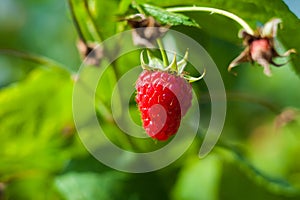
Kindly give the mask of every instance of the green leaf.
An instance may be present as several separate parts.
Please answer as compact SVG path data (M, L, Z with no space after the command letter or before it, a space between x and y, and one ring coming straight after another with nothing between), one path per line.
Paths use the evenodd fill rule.
M38 155L45 159L51 159L59 161L59 157L52 155L57 149L53 147L59 147L64 139L63 132L64 126L71 125L72 115L70 103L71 98L72 86L71 79L66 79L64 75L51 71L47 71L38 69L32 72L26 80L10 86L0 91L0 119L0 132L5 134L0 134L1 146L0 155L3 159L0 160L0 174L3 175L15 171L8 163L15 163L18 159L19 165L14 168L20 170L33 169L32 165L46 169L55 167L55 162L51 163L47 162L39 162ZM19 164L24 161L27 163ZM31 157L32 155L32 159L27 159Z
M71 172L63 175L56 178L55 185L66 200L92 200L99 199L103 200L116 199L116 195L121 193L118 191L121 189L120 185L123 178L122 178L124 174L118 173L114 171L107 172L100 174L99 173L87 172L83 173Z
M49 182L53 178L53 174L61 170L71 153L69 144L74 144L72 138L75 131L72 119L72 82L69 76L66 78L65 74L52 70L43 70L39 68L32 71L25 80L19 82L8 86L0 91L0 133L1 148L0 151L0 182L10 183L7 187L7 195L15 199L26 199L41 198L45 195L44 191L49 191ZM35 185L39 185L38 189L34 189Z
M0 197L3 199L21 199L25 200L34 199L51 199L56 200L60 199L60 195L57 191L55 187L53 187L53 178L49 176L38 174L32 175L31 173L31 175L25 178L21 179L17 181L12 181L8 184L6 186L4 192L4 196L3 194L2 196L3 192Z
M118 11L120 14L124 14L128 9L131 4L132 0L121 0L121 3L120 1Z
M95 1L93 9L91 9L93 14L96 25L103 41L108 38L112 36L117 32L117 28L118 14L118 2L113 0L111 1L102 1L96 0L98 1Z
M201 160L200 161L198 157L194 157L184 164L187 165L180 171L179 177L176 183L172 194L175 200L187 199L194 200L203 199L210 200L214 200L218 199L218 185L221 178L222 168L221 162L219 158L215 155L211 155L206 158Z
M198 27L199 28L200 27L199 24L192 19L182 14L174 13L169 12L163 9L162 8L147 4L142 4L141 6L142 8L146 13L147 14L152 16L158 21L163 24L165 24L173 26L181 25Z
M247 174L256 182L263 186L272 191L276 191L282 193L290 195L298 195L300 194L300 190L299 189L295 187L283 178L273 177L263 172L251 163L248 159L237 147L232 146L228 146L225 148L228 148L234 157L234 158L237 162L237 164L241 165Z

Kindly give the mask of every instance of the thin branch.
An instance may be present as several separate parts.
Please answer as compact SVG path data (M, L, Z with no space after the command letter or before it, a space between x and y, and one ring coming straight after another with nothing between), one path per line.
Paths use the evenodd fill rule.
M12 49L0 49L0 54L2 54L17 57L21 59L23 59L40 65L47 66L50 68L61 70L68 73L69 74L71 74L71 71L64 66L64 65L53 60L42 56L37 55L24 52Z
M88 15L88 16L90 19L92 23L93 28L96 33L97 40L96 38L96 40L102 41L102 38L104 37L102 37L100 32L98 28L97 29L97 24L95 19L94 16L93 16L89 6L88 0L83 0L84 4L84 6Z
M281 113L282 111L282 107L271 102L265 99L259 98L252 95L243 93L235 92L227 92L226 95L228 100L230 101L234 101L247 102L257 104L261 106L266 108L272 112L277 115ZM202 95L201 97L201 101L203 102L210 101L210 97L208 93L207 95Z
M80 27L79 21L78 20L76 16L74 6L72 0L68 0L68 3L72 19L76 30L80 39L85 44L87 44L87 42L86 38L85 38L83 33Z
M248 102L260 105L268 109L274 113L276 114L280 114L282 112L282 108L279 106L265 99L255 97L252 95L241 93L226 93L227 97L229 100L240 101Z
M179 7L167 8L166 10L170 12L191 12L196 11L205 12L209 12L212 14L216 13L227 17L231 19L232 19L238 23L244 28L246 32L252 35L254 34L254 31L252 29L243 19L232 13L224 10L214 8L206 7L201 7L193 6L191 7Z

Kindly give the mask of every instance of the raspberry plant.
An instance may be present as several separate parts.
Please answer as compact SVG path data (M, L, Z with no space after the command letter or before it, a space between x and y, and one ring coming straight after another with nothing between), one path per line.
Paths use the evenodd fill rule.
M137 94L136 97L136 101L140 110L144 128L149 136L158 140L166 140L177 132L180 125L181 119L187 112L191 105L192 97L192 89L189 82L199 80L203 77L195 78L185 75L184 69L187 63L186 59L188 54L180 61L177 64L175 55L172 62L169 66L165 66L160 62L155 62L156 58L151 57L148 50L148 53L149 64L146 64L141 55L142 66L144 70L139 76L136 85Z
M1 144L0 157L0 199L76 199L80 197L86 199L282 199L299 199L299 163L297 159L299 152L299 86L300 58L296 52L300 52L299 20L281 0L270 1L264 0L216 0L132 1L68 0L66 9L65 1L51 1L31 2L4 1L0 3L1 40L0 45L0 138ZM198 100L201 113L201 122L191 120L186 122L190 127L200 122L200 128L192 146L180 159L166 168L156 172L135 175L115 171L98 162L86 150L78 138L77 128L73 121L72 98L73 86L83 79L76 69L86 56L90 79L103 72L99 85L103 85L92 96L98 120L110 140L119 147L128 151L141 153L154 152L172 143L180 123L189 113L190 99ZM198 75L189 62L185 73L180 62L169 62L170 54L164 51L168 30L175 30L191 37L205 48L216 63L224 81L228 101L227 118L222 136L213 150L205 159L199 159L197 155L205 135L206 124L210 119L210 104L209 91L202 79L191 84L183 78ZM138 94L144 94L143 87L147 85L163 92L153 83L169 79L171 84L176 83L176 91L185 92L176 98L166 90L170 98L160 102L162 92L155 93L154 104L161 102L168 108L173 101L176 109L166 116L167 126L163 126L157 135L145 123L139 134L143 136L147 134L160 141L156 142L151 138L137 138L125 134L116 124L110 106L113 90L116 98L118 115L124 114L121 90L114 90L117 81L133 67L141 64L145 68L139 77L137 73L129 84L133 90L136 79L138 92L127 102L131 116L142 127L140 118L153 120L154 124L162 123L162 118L153 119L142 109L151 106ZM117 45L102 46L92 51L99 44L123 30L130 30L134 37L123 43L116 41ZM113 61L111 56L124 46L136 44L140 49ZM116 157L115 162L129 167L136 161L126 154ZM158 27L157 32L138 32L139 27L147 28ZM148 62L139 60L142 51L150 52ZM178 41L171 41L179 50L182 45ZM86 95L91 95L89 85L85 85ZM206 76L212 76L207 65L202 67L207 69ZM108 62L111 62L107 70L101 71ZM86 136L92 135L87 127ZM161 69L153 69L153 63ZM174 54L185 57L175 50ZM160 162L166 157L158 156ZM134 99L137 94L138 107ZM184 107L179 106L182 99ZM79 56L74 46L78 47ZM195 95L190 94L192 88ZM190 54L196 53L189 49ZM132 130L130 125L126 130Z

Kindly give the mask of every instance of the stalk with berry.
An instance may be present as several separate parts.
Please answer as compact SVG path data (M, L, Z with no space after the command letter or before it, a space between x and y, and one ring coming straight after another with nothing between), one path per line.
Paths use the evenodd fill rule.
M243 27L242 35L246 49L242 52L240 56L231 62L228 68L229 71L240 63L250 61L251 63L256 62L264 68L264 73L270 77L271 73L269 65L282 66L273 62L273 58L283 56L287 56L291 53L296 52L292 49L281 55L275 50L273 41L276 36L277 26L281 21L278 19L274 19L266 23L264 27L255 31L240 17L227 11L208 7L199 7L195 6L191 7L175 7L164 9L154 6L146 4L139 5L134 2L133 7L139 11L139 14L132 15L125 19L133 29L133 40L134 44L144 46L147 48L153 48L156 40L161 52L162 61L154 57L147 51L149 63L147 65L141 55L141 61L144 71L140 74L135 87L137 91L136 100L141 116L144 128L148 135L153 138L159 140L166 140L178 131L182 117L185 115L191 105L192 95L192 88L189 82L201 79L202 76L197 79L188 76L183 72L187 62L187 53L181 62L176 62L176 55L169 66L166 54L163 48L161 38L167 31L169 27L179 25L199 27L196 21L188 17L176 12L209 12L219 14L229 18L233 20Z
M151 137L158 140L167 140L178 131L182 118L184 117L191 105L192 97L192 87L190 82L200 80L204 74L197 78L189 77L184 71L185 65L186 67L188 52L181 61L176 62L176 55L175 55L170 65L166 66L159 59L152 56L148 50L147 52L149 62L147 65L144 61L142 53L141 56L141 61L143 72L140 74L135 87L137 91L136 100L141 116L144 128L147 134Z

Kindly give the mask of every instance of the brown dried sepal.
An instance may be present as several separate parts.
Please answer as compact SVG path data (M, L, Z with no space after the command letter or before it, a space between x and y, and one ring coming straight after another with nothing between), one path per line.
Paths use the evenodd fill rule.
M77 47L81 57L84 61L85 65L88 65L99 66L104 55L103 48L104 47L94 44L96 43L88 44L85 43L81 40L79 40L77 44Z
M132 17L127 19L126 19L128 23L132 28L132 35L134 44L144 46L148 48L153 48L154 46L155 40L163 36L167 31L169 27L170 26L163 26L159 23L152 17L151 16L147 17L141 14L137 14Z
M280 19L275 18L266 23L263 27L258 28L254 34L250 34L243 30L241 31L240 35L243 39L243 44L245 47L244 51L235 59L231 62L228 68L228 71L231 71L231 69L244 62L249 62L253 63L256 62L264 68L264 74L271 77L271 73L270 64L276 67L280 67L286 64L286 63L279 64L274 62L273 58L280 57L287 57L292 53L296 53L295 49L291 49L287 51L281 55L276 51L274 43L274 39L276 38L278 24L282 22Z

